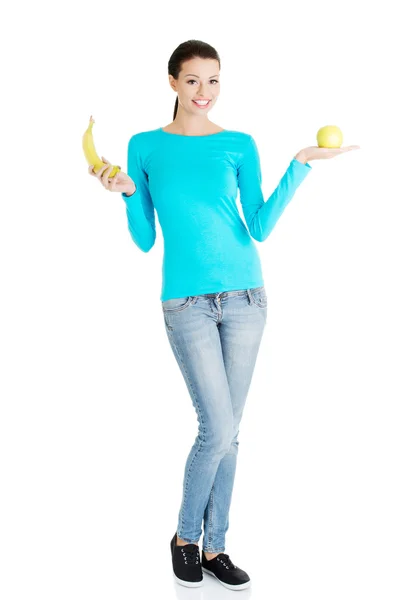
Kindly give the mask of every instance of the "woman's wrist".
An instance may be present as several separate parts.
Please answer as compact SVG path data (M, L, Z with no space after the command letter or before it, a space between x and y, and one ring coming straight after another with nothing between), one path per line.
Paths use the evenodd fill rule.
M300 162L304 164L305 164L308 162L304 152L301 150L296 154L294 158Z
M133 195L136 190L132 185L125 193L126 196L129 197Z

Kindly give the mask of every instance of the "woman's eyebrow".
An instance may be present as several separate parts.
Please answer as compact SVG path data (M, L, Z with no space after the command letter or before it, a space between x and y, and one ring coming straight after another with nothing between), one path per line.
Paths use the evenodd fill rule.
M192 74L189 74L185 75L185 77L190 76L198 77L199 79L199 76ZM218 74L216 75L210 76L211 79L211 77L215 77L219 76Z

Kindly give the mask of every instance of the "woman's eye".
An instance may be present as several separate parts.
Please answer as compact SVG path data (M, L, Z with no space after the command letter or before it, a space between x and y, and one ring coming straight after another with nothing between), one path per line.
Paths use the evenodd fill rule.
M190 83L194 81L195 82L197 81L195 80L188 80L188 83ZM214 79L210 81L215 81L217 84L218 82L219 81Z

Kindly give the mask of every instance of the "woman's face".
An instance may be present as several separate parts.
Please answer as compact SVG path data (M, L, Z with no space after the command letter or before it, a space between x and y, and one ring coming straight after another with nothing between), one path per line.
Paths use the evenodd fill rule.
M169 77L171 86L178 95L178 104L186 111L198 115L202 113L206 113L212 108L216 101L220 92L219 73L219 64L217 60L211 59L194 58L183 63L181 71L176 81L170 74ZM200 106L193 101L197 99L210 101L204 106Z

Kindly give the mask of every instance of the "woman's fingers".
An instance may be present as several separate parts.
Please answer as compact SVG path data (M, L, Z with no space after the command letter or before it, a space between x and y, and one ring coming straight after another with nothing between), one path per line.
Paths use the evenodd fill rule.
M109 175L113 169L113 165L109 166L107 164L103 173L102 180L105 186L107 187L107 186Z
M103 177L103 175L105 171L108 167L109 166L105 165L104 166L100 168L97 174L97 175L101 180Z
M115 187L117 182L117 176L118 172L114 175L113 179L109 177L114 167L114 166L109 163L104 157L101 157L105 164L99 169L97 173L94 172L94 165L89 165L88 170L89 174L95 176L100 179L100 181L105 188L112 191Z
M339 151L340 152L342 153L351 151L356 149L360 149L360 146L352 145L354 146L349 146L340 148Z
M116 173L112 179L111 182L110 186L110 190L112 191L114 190L116 186L116 182L118 173Z
M104 171L107 167L107 165L103 165L98 171L96 174L97 177L100 178L101 178L102 175Z
M94 170L94 165L90 165L88 169L89 173L94 176L99 177L99 176L101 173L102 169L101 169L96 173Z

